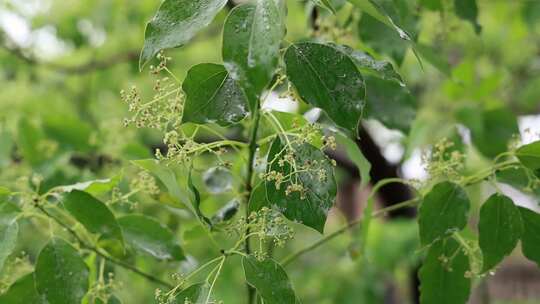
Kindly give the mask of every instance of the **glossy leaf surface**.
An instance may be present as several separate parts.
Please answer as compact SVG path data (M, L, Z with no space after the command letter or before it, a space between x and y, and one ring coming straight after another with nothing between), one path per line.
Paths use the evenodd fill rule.
M209 123L216 123L222 126L233 124L241 120L247 115L248 107L244 94L241 89L222 65L207 63L194 66L190 69L182 86L183 90L186 94L186 99L184 107L182 121L202 124Z
M332 46L318 43L305 42L291 45L285 53L286 73L302 99L313 106L323 109L337 125L351 131L356 132L365 104L366 91L364 79L353 61L347 54Z
M228 0L165 0L160 6L156 14L147 25L145 31L144 47L141 52L139 64L140 69L154 56L160 51L165 49L179 47L183 45L196 35L196 33L209 24L217 14L226 4Z

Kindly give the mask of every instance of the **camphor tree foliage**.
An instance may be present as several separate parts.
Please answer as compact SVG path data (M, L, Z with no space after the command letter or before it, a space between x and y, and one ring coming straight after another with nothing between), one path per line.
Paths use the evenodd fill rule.
M419 280L420 303L467 303L473 289L519 246L524 257L540 265L540 214L517 204L498 187L502 182L537 197L540 174L540 141L524 144L520 140L516 114L497 101L463 103L451 109L452 118L429 125L422 123L419 100L398 68L410 52L413 65L426 69L434 67L448 80L445 88L456 101L472 91L473 98L486 99L481 91L494 91L498 80L475 85L475 80L465 78L470 61L454 69L435 48L419 41L421 11L461 20L478 36L485 30L478 20L479 9L475 0L323 0L307 2L312 29L294 42L287 38L288 5L297 5L284 0L254 0L235 3L224 0L164 0L146 26L138 67L156 79L151 89L147 83L122 90L121 98L131 114L124 121L126 128L138 128L162 137L154 156L137 160L141 147L134 145L123 156L132 164L124 169L112 161L110 177L69 183L50 182L37 174L0 188L0 270L17 279L3 281L0 303L120 303L119 289L135 293L140 285L158 303L257 303L274 304L319 303L318 298L304 299L297 289L306 282L292 280L288 270L309 271L298 261L311 254L318 261L308 267L323 267L327 274L340 267L328 259L318 259L316 250L330 244L330 240L350 232L355 241L341 248L354 261L353 280L370 280L369 273L375 259L372 238L386 228L377 219L402 208L416 207L419 243L412 242L421 261ZM422 181L395 177L378 180L369 188L371 166L357 141L368 120L409 135L409 154L427 136L440 137L423 157L430 177ZM24 118L18 122L17 156L46 173L51 157L43 154L55 144L40 140L48 136L80 152L92 151L91 127L76 121L46 118L43 130ZM362 216L328 232L329 213L335 204L340 180L334 150L344 151L359 169L362 189L369 189ZM194 64L182 79L170 66L177 59L171 49L187 45L216 22L222 28L221 61ZM398 183L412 189L412 198L383 208L376 208L377 195L385 186ZM320 117L277 111L262 106L277 96L294 101L306 113L320 108ZM42 245L34 258L11 256L25 233L24 240ZM534 104L519 104L518 113L531 113L538 109L538 96L529 87ZM389 227L395 240L407 236L407 228ZM130 200L139 195L150 204L141 210ZM494 189L487 199L475 194L482 185ZM3 134L0 150L9 150L13 139ZM154 208L164 208L173 220L165 223ZM355 303L356 299L335 299L336 303ZM12 47L10 52L23 57L25 53ZM127 303L149 303L132 297ZM219 206L209 213L208 204Z

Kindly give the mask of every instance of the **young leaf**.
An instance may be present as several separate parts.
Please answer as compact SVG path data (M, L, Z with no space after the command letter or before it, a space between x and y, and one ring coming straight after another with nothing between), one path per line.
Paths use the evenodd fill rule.
M371 180L370 173L372 168L370 163L365 157L362 152L359 148L357 144L346 136L340 134L336 134L336 138L338 143L345 148L345 151L348 157L352 160L359 170L360 174L361 183L360 187L362 188L366 186Z
M540 176L540 140L532 143L524 145L517 149L515 155L524 166L530 169L538 176Z
M173 233L167 228L163 226L157 221L149 217L142 215L128 215L119 218L118 221L124 234L125 242L135 250L145 253L159 260L183 260L185 257L182 248L175 238Z
M271 259L268 259L261 261L254 257L250 256L245 256L242 260L246 280L251 286L255 287L262 298L265 304L296 304L296 296L285 270L275 261Z
M286 71L288 78L294 86L303 100L324 110L337 125L346 129L356 132L365 104L366 91L363 77L350 57L345 53L334 47L328 45L308 42L290 45L285 54Z
M142 69L147 62L161 50L170 48L179 47L183 45L187 42L200 30L208 25L227 2L227 0L165 0L160 6L156 14L146 27L145 32L144 46L141 52L139 63L139 68Z
M207 299L210 291L209 284L207 283L198 283L187 287L180 292L175 296L175 303L180 304L186 303L197 304L206 304Z
M285 13L283 0L258 0L253 3L248 3L235 7L230 13L225 23L223 33L223 48L222 53L225 67L232 78L239 82L245 93L249 102L250 109L254 110L261 94L271 80L278 66L280 45L285 33Z
M478 22L478 8L476 0L454 0L454 7L456 15L462 19L469 21L473 26L477 35L481 32L482 28Z
M52 238L41 251L38 256L35 268L35 284L37 292L46 299L49 303L60 304L67 304L80 303L88 290L89 280L89 270L82 257L78 254L77 250L64 240L57 238Z
M0 303L13 304L46 304L46 302L37 292L35 288L34 281L34 273L30 273L20 278L10 286L8 290L4 293L0 295Z
M182 86L183 90L186 94L186 99L183 111L182 121L202 124L214 122L222 126L226 126L236 123L241 120L247 115L248 109L247 102L241 89L222 65L207 63L194 66L190 69Z
M337 190L332 164L320 150L308 144L291 144L290 147L296 168L293 168L290 164L286 162L281 167L279 160L285 158L287 153L284 149L284 145L278 137L271 146L267 161L269 165L268 172L274 171L280 172L285 176L292 174L291 181L284 182L277 187L275 181L266 181L265 185L267 198L270 203L277 206L280 211L290 220L297 221L322 233L323 231L329 209L333 206ZM293 180L296 185L301 185L303 189L303 193L296 191L288 192L287 187L292 186ZM300 166L306 166L311 169L296 172ZM311 170L316 172L305 172Z
M79 190L73 190L64 199L63 204L66 210L89 231L92 233L100 234L106 238L113 238L123 243L123 239L121 229L113 213L104 203L87 193Z
M519 210L510 198L499 194L494 194L483 204L480 210L480 215L478 227L479 229L479 243L483 256L483 272L488 271L497 265L506 256L510 254L517 244L523 230L523 224Z
M422 245L428 245L438 239L451 234L456 231L462 230L466 226L467 220L467 215L470 208L470 202L463 188L456 184L446 181L435 185L431 191L426 195L420 207L419 214L419 227L420 237Z
M420 284L420 302L424 304L465 304L469 297L471 284L470 279L466 276L466 272L469 271L469 259L459 247L459 244L454 240L450 238L437 241L431 246L429 250L426 258L419 272Z
M523 254L530 260L537 263L540 268L540 214L528 209L522 207L518 207L520 212L523 220L524 230L521 238L522 250Z
M365 116L379 121L388 128L400 130L405 134L408 134L416 116L418 105L416 98L411 94L407 88L393 81L384 80L373 76L366 76L365 80L367 88L367 99L366 112Z

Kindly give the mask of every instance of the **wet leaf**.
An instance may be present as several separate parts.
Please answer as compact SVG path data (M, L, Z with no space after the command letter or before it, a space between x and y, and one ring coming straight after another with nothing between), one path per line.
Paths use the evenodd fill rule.
M165 49L179 47L183 45L194 37L197 32L206 27L226 4L228 0L164 0L160 6L156 14L146 26L145 33L144 46L140 54L139 67L141 70L148 61L160 51Z
M517 244L524 228L519 209L510 198L499 194L493 194L481 207L478 227L479 229L479 245L482 251L483 257L483 271L485 272L495 267L506 256L510 254Z
M244 118L248 112L248 106L243 92L222 65L207 63L194 66L190 69L182 86L183 90L186 94L186 99L183 111L182 121L202 124L214 122L222 126L230 125L238 122Z
M393 81L385 80L371 76L365 78L367 89L367 96L366 117L378 120L389 129L396 129L401 131L405 134L408 134L413 123L417 115L418 103L415 97L411 94L407 88Z
M67 304L80 303L88 290L89 280L89 271L87 266L84 261L75 248L65 241L58 238L52 238L41 251L38 256L35 268L35 284L37 292L47 300L50 304Z
M275 181L267 181L265 184L268 201L275 206L289 219L293 221L297 221L322 233L323 232L328 212L333 205L336 197L337 188L332 164L320 150L308 144L291 144L293 151L292 156L297 168L293 168L289 163L285 162L281 167L278 160L286 157L284 147L285 144L278 138L272 144L267 160L269 165L267 172L273 171L280 172L285 176L289 176L290 174L299 170L300 166L311 166L311 172L305 172L306 170L295 173L291 180L284 182L277 189ZM296 191L288 193L287 188L295 184L303 185L304 193Z
M467 217L470 207L470 202L463 188L456 184L449 182L441 182L433 187L431 191L426 195L420 207L419 214L419 227L420 237L422 245L428 245L434 241L461 230L467 225Z
M237 81L244 90L249 102L250 109L254 109L263 91L269 84L278 67L280 46L285 34L285 17L284 0L258 0L253 2L237 6L230 13L224 25L223 38L223 48L222 52L224 64L231 77Z
M257 289L265 304L296 304L296 296L285 270L275 261L271 259L260 261L254 257L250 256L243 257L242 262L246 279L249 284Z
M179 243L175 238L173 233L154 219L143 215L128 215L118 218L118 220L123 232L126 244L135 250L149 255L160 260L182 260L185 258L184 253Z
M306 42L290 45L285 54L286 71L288 78L292 83L303 100L312 105L323 109L334 122L339 126L356 133L365 104L365 98L366 90L363 78L355 64L348 55L334 47L324 44Z
M466 272L469 271L469 260L462 250L459 249L459 244L454 240L450 238L437 241L430 248L426 258L419 272L420 283L420 303L427 304L466 304L469 297L471 285L471 280L466 276Z
M0 272L2 271L5 261L15 248L17 240L19 230L19 226L16 218L20 210L14 205L8 202L0 202Z

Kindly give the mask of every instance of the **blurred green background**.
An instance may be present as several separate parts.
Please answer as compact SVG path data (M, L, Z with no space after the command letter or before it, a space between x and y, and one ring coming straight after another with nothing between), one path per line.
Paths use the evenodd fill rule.
M148 71L138 72L138 54L143 42L144 27L159 5L158 0L95 0L91 1L27 0L1 0L0 5L0 184L10 187L28 187L33 178L43 179L39 190L42 194L52 187L101 178L118 177L120 191L128 191L130 181L140 172L128 161L153 157L153 150L161 145L161 134L155 131L123 126L123 119L128 116L126 105L120 101L120 90L136 85L146 97L150 97L153 80ZM479 0L481 34L476 34L473 25L448 12L428 9L430 0L421 0L413 6L414 19L411 23L420 45L426 46L422 68L411 50L394 37L386 37L385 31L365 33L361 22L350 27L350 33L337 32L333 27L344 22L351 8L347 5L335 18L321 11L322 38L337 38L353 47L366 50L394 62L421 105L408 134L391 133L376 123L372 127L384 154L392 162L401 163L405 178L426 178L425 173L419 164L419 150L453 134L457 122L471 128L484 111L498 107L519 116L520 132L528 142L537 137L540 130L540 22L540 1ZM411 297L410 272L420 259L415 221L402 219L397 221L377 221L371 233L369 250L370 264L360 266L353 257L357 233L352 232L309 254L288 268L292 281L303 303L407 303ZM130 197L130 201L118 207L119 211L148 213L175 230L191 257L186 262L166 264L139 257L136 262L141 267L166 276L174 271L188 270L214 256L210 246L198 237L200 233L182 212L159 203L160 199L144 193ZM223 10L214 22L185 47L166 52L172 59L169 68L182 80L190 67L200 62L221 62L221 27L228 10ZM23 261L12 259L13 266L0 275L1 286L5 287L28 268L27 258L32 261L47 239L48 229L27 220L21 228L22 237L17 249ZM239 303L245 292L239 261L232 259L218 282L216 296L226 303ZM115 292L124 303L152 303L155 287L137 277L118 271L118 279L123 285ZM311 32L309 6L298 0L289 0L288 41L308 38ZM510 290L492 303L536 303L540 302L538 270L534 268L536 293ZM296 239L275 254L281 258L287 250L300 248L318 239L318 234L295 224ZM213 213L233 197L203 194L205 212ZM327 232L345 224L345 217L336 210L327 225ZM470 171L486 160L473 151ZM484 137L496 142L498 133L488 128ZM340 173L340 180L347 179L347 174ZM525 302L526 298L535 296L536 300Z

